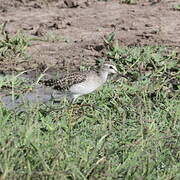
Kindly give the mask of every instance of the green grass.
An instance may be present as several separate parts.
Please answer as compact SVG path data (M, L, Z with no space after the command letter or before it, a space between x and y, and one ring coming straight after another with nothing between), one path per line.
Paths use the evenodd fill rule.
M79 98L78 102L82 104L93 104L93 107L87 106L80 106L70 105L65 102L54 107L46 107L45 105L33 107L29 107L25 113L15 113L6 109L2 105L0 108L0 176L4 179L90 179L107 180L122 179L175 180L180 179L180 175L179 171L180 167L179 161L180 155L179 149L180 143L180 102L179 91L180 87L179 82L180 78L179 71L179 54L175 51L166 47L128 47L122 48L117 43L111 43L113 38L109 38L106 42L107 52L106 56L117 66L120 72L127 75L129 79L120 79L114 82L110 81L98 91L84 97Z
M19 32L18 32L13 36L10 37L8 33L5 31L7 22L4 22L6 23L0 25L0 60L11 60L15 58L17 58L21 56L26 55L25 53L26 49L30 44L29 42L31 40L27 38L23 33Z
M19 97L22 94L33 89L33 85L35 84L31 83L31 85L27 80L27 79L21 77L22 73L23 75L25 71L21 73L19 73L19 74L15 76L16 75L12 75L0 76L0 88L3 93L4 91L4 94L8 95L12 95L12 98L15 98L15 96Z
M135 4L140 0L120 0L121 3L130 4Z
M174 5L173 8L175 10L180 11L180 4L176 4L178 5Z
M43 40L42 38L42 42L44 40L45 41L54 43L52 42L67 42L68 44L69 40L68 39L64 37L57 34L58 33L50 32L51 31L47 32L44 38Z

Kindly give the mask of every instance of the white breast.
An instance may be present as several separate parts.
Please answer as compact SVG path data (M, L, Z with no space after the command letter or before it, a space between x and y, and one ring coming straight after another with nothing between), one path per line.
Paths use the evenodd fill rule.
M98 88L103 84L104 84L104 81L100 78L97 76L89 76L91 77L87 78L87 80L81 83L73 85L69 90L70 92L74 94L78 94L82 95L87 94L92 92Z

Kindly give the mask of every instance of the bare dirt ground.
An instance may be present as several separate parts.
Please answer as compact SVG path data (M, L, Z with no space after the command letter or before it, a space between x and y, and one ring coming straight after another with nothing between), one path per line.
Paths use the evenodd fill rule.
M179 0L148 0L140 1L136 4L132 5L121 3L117 0L102 1L94 0L78 0L74 1L66 0L5 0L0 0L0 25L6 21L7 21L6 31L12 36L21 30L26 34L38 38L42 38L46 37L48 40L44 41L40 40L32 41L31 46L28 47L27 51L31 58L25 61L17 61L14 63L7 63L0 61L0 71L16 70L19 71L36 68L39 68L39 64L57 67L61 69L65 67L73 67L75 68L81 65L91 65L95 63L98 58L103 56L103 37L107 35L111 32L115 32L116 37L119 41L121 46L133 46L156 45L167 45L179 50L180 44L180 12L172 7L179 4Z

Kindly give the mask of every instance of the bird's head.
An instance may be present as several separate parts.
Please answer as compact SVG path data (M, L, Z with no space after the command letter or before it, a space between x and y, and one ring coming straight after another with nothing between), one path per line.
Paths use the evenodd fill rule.
M108 74L114 74L118 72L116 67L114 65L110 64L105 64L103 65L102 65L101 69L106 72L108 72Z

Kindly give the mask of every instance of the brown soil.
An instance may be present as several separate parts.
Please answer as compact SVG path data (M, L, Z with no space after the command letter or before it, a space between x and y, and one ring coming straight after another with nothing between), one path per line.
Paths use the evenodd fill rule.
M39 40L33 41L27 51L31 58L30 60L22 61L8 62L0 61L0 71L15 70L19 71L47 66L52 66L62 69L65 67L75 68L81 65L91 65L95 63L98 58L102 56L103 48L103 37L111 32L115 32L116 37L119 41L121 46L126 46L161 45L167 45L179 49L180 45L180 12L173 8L173 6L178 4L180 0L145 0L133 5L123 4L118 0L101 1L95 0L76 0L74 1L68 0L7 0L0 0L0 24L8 21L6 28L6 31L11 35L15 34L17 31L22 30L25 34L40 38L49 37L48 41L41 41ZM52 34L55 36L52 39Z

